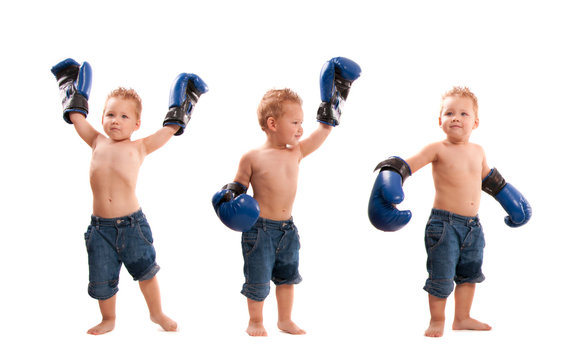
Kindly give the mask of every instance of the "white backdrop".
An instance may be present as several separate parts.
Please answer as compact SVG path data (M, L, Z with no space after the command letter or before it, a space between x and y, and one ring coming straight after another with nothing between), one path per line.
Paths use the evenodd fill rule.
M351 358L401 358L411 355L439 359L508 355L537 355L544 359L565 358L565 290L565 237L558 226L566 195L561 161L565 155L567 58L565 51L566 26L559 1L376 1L163 1L158 2L132 1L78 1L18 2L1 12L1 135L0 147L3 284L1 288L1 358L27 358L49 354L64 359L175 356L199 358L310 358L314 356L341 356ZM139 176L138 197L154 231L164 311L179 323L179 333L165 333L149 321L143 297L125 270L121 275L116 331L100 337L86 336L85 331L100 320L97 303L86 295L88 272L83 236L89 221L92 201L88 180L90 149L62 119L58 90L49 68L67 56L92 63L93 75L89 120L100 130L101 108L108 92L118 86L134 87L143 98L142 126L135 139L157 131L166 112L170 83L179 72L194 72L205 80L211 90L200 99L186 132L146 159ZM480 125L470 140L482 144L490 162L528 198L534 210L531 222L520 229L510 229L503 223L504 210L485 194L480 212L487 240L484 270L488 280L477 287L473 316L494 326L488 333L451 332L453 301L448 300L446 334L441 340L423 337L429 318L426 293L422 289L426 276L423 230L434 196L429 166L405 182L406 200L401 208L414 210L413 222L397 233L381 233L368 222L366 211L376 163L391 155L411 156L426 144L444 138L437 124L440 95L453 85L468 85L480 101ZM291 87L303 97L306 135L316 128L315 114L319 104L318 75L325 60L341 55L359 62L363 74L353 85L341 122L321 148L302 162L294 215L302 240L300 269L305 281L296 288L294 320L309 333L299 338L278 332L273 287L264 310L268 339L251 339L244 331L248 320L245 299L239 292L243 281L240 236L221 225L210 204L211 195L234 177L241 154L265 141L254 114L262 94L270 88Z

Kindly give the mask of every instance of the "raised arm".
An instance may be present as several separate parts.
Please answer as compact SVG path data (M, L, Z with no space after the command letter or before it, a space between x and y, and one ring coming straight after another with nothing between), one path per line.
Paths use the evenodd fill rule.
M299 142L302 157L306 157L308 155L313 152L321 146L332 130L332 126L327 125L323 123L320 123L317 129L310 134L307 138Z
M101 133L94 129L91 124L87 121L86 117L81 113L75 112L69 113L69 118L73 125L74 125L75 129L78 134L91 148L94 147L96 140L99 136L102 136Z
M81 65L71 58L68 58L53 66L51 70L58 82L63 110L63 119L68 123L74 125L79 136L92 148L96 138L101 134L90 125L86 119L88 112L88 100L90 93L92 81L92 69L88 62L85 62Z
M332 127L339 125L343 105L347 98L352 84L360 75L361 71L360 66L352 60L342 57L335 57L325 63L321 70L319 83L320 87L321 104L318 109L317 116L317 121L321 124L309 137L300 142L300 146L302 157L307 156L321 146L331 131Z
M208 87L204 81L198 76L194 74L180 73L174 80L170 88L169 103L169 109L163 122L164 127L146 138L142 139L145 155L149 154L158 149L171 139L172 135L181 135L184 131L192 115L195 105L202 94L208 92Z

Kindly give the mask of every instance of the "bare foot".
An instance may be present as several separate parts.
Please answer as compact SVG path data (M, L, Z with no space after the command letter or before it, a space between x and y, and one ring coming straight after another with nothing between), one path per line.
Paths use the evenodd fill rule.
M469 330L484 331L488 331L492 329L489 325L481 322L472 318L466 318L468 319L456 320L454 321L453 326L452 325L453 330Z
M426 330L424 335L428 337L442 337L444 332L444 321L435 321L431 320L430 323L429 328Z
M99 335L104 334L113 330L115 325L115 319L109 319L105 320L103 319L99 324L93 327L87 331L88 334L95 335Z
M177 323L173 320L166 316L166 315L162 313L158 315L151 315L150 318L153 322L159 325L166 331L177 331Z
M250 321L248 327L246 331L250 336L268 336L267 332L264 327L262 322L254 322Z
M294 335L301 335L306 334L306 332L297 326L293 321L289 320L287 321L278 321L278 327L281 331Z

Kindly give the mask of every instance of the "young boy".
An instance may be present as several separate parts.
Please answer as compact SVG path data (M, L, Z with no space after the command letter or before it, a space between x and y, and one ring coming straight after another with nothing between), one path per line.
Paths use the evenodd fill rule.
M383 231L397 231L411 220L411 211L398 211L395 206L403 201L402 183L406 178L428 164L432 163L434 185L436 191L432 210L425 232L425 244L427 251L427 268L429 275L424 288L429 294L431 320L425 335L431 337L443 336L444 328L446 299L453 290L455 281L455 313L452 329L457 330L491 330L490 326L470 317L470 313L476 284L484 280L482 269L484 238L482 227L477 216L482 190L494 196L501 204L509 215L505 220L507 226L516 227L527 223L531 216L531 206L511 184L507 184L497 170L488 167L484 151L481 146L468 142L472 132L479 125L477 97L467 88L455 87L443 96L439 124L447 139L429 145L416 155L405 160L394 156L380 163L376 169L381 169L372 191L369 206L369 217L374 226Z
M244 260L245 283L241 291L247 298L250 318L247 333L251 336L267 336L263 323L263 303L270 290L270 279L276 286L276 297L278 305L278 329L294 335L306 333L292 321L291 316L293 302L294 286L302 280L298 270L299 250L300 246L298 233L291 214L297 187L299 164L301 160L321 146L333 127L339 124L342 103L346 100L351 83L360 75L360 67L347 58L334 58L325 64L321 73L321 91L322 103L318 112L319 127L306 139L300 140L303 133L302 124L303 120L302 101L296 93L288 89L268 91L262 99L257 111L259 123L267 138L263 146L248 152L242 157L233 183L227 185L213 197L213 205L222 222L233 230L242 231L242 249ZM245 194L250 183L254 190L254 198Z
M64 120L73 125L78 134L92 149L90 180L93 196L93 213L85 238L89 262L89 295L98 300L102 318L100 323L88 330L89 334L97 335L112 331L115 324L115 308L119 274L122 262L139 285L148 306L151 320L167 331L176 331L177 324L162 312L159 288L156 275L160 268L155 261L156 257L151 230L138 202L135 191L138 172L145 156L160 148L174 135L180 135L189 121L192 110L200 95L208 90L205 83L194 74L180 74L173 83L170 94L170 109L164 121L164 127L146 138L132 141L131 136L140 126L142 105L140 97L134 90L119 88L109 94L103 110L102 124L106 137L94 129L86 120L92 75L90 65L86 62L80 65L72 59L66 59L53 67L52 72L58 81L64 110Z

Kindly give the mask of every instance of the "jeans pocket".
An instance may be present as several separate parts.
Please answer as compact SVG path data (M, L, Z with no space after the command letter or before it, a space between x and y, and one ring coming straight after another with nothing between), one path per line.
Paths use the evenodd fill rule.
M90 241L93 226L89 225L86 232L85 231L84 235L85 244L87 248L88 249Z
M243 256L247 256L254 251L254 250L257 246L259 235L259 230L255 229L253 229L246 232L242 233L242 246Z
M445 230L445 223L441 221L430 221L426 227L425 236L425 244L427 251L435 248L441 244Z
M150 226L145 222L138 222L137 224L137 228L140 236L144 241L150 245L154 244L153 243L153 238Z

